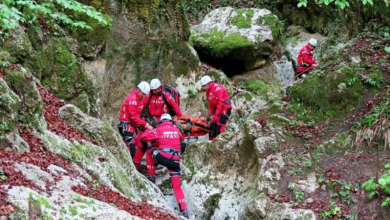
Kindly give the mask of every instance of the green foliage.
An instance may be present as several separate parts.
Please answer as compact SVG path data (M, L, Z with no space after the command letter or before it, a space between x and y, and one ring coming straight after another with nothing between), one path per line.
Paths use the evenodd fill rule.
M306 160L305 165L306 163L306 167L311 168L312 166L312 161L310 160Z
M93 7L85 5L75 0L44 0L40 1L32 0L3 0L0 4L0 25L2 31L1 34L8 35L7 32L18 27L20 22L21 23L33 24L39 18L41 23L44 20L46 24L55 29L56 29L58 24L62 24L69 27L90 29L92 28L83 21L76 20L65 12L75 12L84 14L89 17L97 20L100 25L105 26L111 25L111 20L106 18L101 12L96 11Z
M196 96L196 92L194 90L190 89L188 91L188 97L190 98L194 98Z
M379 179L376 183L375 178L372 178L363 183L362 188L368 192L369 192L368 197L370 199L374 197L376 195L383 195L379 197L383 199L381 205L382 206L386 206L390 204L390 164L386 164L384 167L386 171Z
M318 71L317 70L316 75L321 78L325 76L325 72L323 71Z
M385 47L384 50L388 53L390 54L390 47Z
M350 6L350 5L348 0L313 0L318 4L324 4L327 6L333 3L334 3L334 5L342 9L346 9L345 8ZM297 0L299 1L297 5L299 9L301 7L306 7L308 3L308 0ZM360 1L363 5L370 4L372 7L373 3L373 0L357 0Z
M0 168L0 182L3 181L7 180L8 178L5 174L2 168Z
M304 198L304 192L299 189L294 183L290 182L288 186L288 189L292 191L293 191L295 200L294 204L296 204L297 201L302 201Z
M70 205L68 208L70 213L72 216L76 216L78 214L77 207L78 206L74 206Z
M358 79L359 78L356 77L349 79L346 84L347 86L352 87L354 84Z
M330 201L329 205L329 209L327 210L320 210L321 215L321 219L325 220L331 217L336 217L341 218L341 207L337 206L334 201Z

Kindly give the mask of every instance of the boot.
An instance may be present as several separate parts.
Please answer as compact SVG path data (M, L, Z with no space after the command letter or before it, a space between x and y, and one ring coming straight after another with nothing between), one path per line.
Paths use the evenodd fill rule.
M189 218L187 210L183 210L185 211L181 211L181 215L186 218L189 219Z
M166 174L167 173L167 169L163 166L159 165L161 166L157 166L155 171L157 176L162 176Z
M150 181L155 184L156 182L156 177L153 175L146 175L146 178Z

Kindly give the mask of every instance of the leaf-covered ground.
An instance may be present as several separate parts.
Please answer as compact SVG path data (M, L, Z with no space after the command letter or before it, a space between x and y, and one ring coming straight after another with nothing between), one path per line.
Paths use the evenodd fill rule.
M20 135L29 145L30 149L30 153L19 153L0 150L0 167L2 171L0 183L0 216L10 217L19 208L7 201L8 195L6 191L14 186L24 186L39 191L44 190L32 182L27 178L15 167L15 163L21 163L23 162L35 165L45 171L50 172L47 168L52 164L59 166L75 177L83 177L71 162L48 151L37 137L32 134L30 129L21 124L18 127ZM119 193L101 185L97 186L93 186L91 181L85 181L86 187L78 186L71 188L76 192L82 195L91 197L109 204L115 205L118 209L123 210L133 215L146 219L178 219L173 216L165 212L161 209L149 204L145 201L141 203L134 202L123 196ZM44 104L44 116L49 130L57 135L62 136L70 140L94 142L84 135L76 130L70 127L59 118L58 112L59 108L66 104L48 92L41 86L37 85ZM46 182L46 189L50 189L50 186L56 183L50 182ZM57 182L59 179L55 179Z

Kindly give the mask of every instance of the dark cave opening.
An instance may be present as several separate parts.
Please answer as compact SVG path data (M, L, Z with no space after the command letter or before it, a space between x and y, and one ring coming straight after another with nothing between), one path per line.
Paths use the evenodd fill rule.
M224 58L217 59L207 54L198 51L198 54L200 61L204 63L222 71L226 74L226 76L230 78L236 75L239 75L247 71L246 69L243 61L232 60Z

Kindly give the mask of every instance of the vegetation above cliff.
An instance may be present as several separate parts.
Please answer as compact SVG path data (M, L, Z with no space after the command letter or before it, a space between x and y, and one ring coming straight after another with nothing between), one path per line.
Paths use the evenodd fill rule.
M0 9L2 12L0 15L0 19L1 35L8 36L8 31L15 29L21 24L29 25L33 24L37 20L42 25L43 23L56 30L59 23L60 24L71 27L77 27L81 28L92 29L86 22L75 19L70 12L75 12L83 14L96 20L103 26L108 26L111 24L111 20L106 17L100 12L96 11L93 7L85 5L75 0L57 0L51 1L47 0L43 1L17 0L4 0L0 2Z

